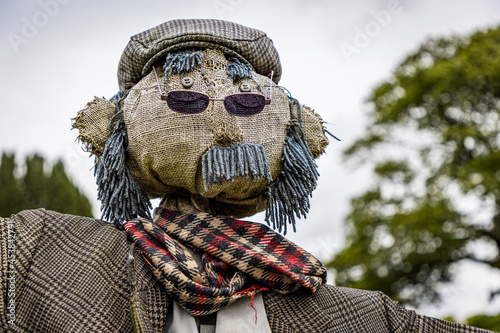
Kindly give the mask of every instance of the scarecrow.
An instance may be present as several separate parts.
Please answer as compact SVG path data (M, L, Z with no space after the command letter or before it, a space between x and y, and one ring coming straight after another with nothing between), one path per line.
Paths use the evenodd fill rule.
M85 148L95 156L95 173L104 221L38 209L22 212L0 221L1 270L0 275L0 327L10 332L420 332L487 332L482 330L423 316L402 307L382 293L326 286L326 270L320 261L282 236L290 229L295 230L296 218L305 216L309 209L309 198L316 185L318 174L314 159L323 153L328 142L321 118L311 109L302 105L284 88L277 85L281 74L280 60L271 40L261 31L219 20L175 20L163 24L132 37L121 57L118 70L119 91L112 99L96 98L78 113L73 123ZM239 219L264 210L268 226ZM149 198L163 198L152 215Z

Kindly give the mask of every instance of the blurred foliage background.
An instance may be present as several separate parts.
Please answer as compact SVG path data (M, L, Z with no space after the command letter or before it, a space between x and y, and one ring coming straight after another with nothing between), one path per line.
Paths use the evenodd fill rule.
M336 285L356 288L382 291L403 304L417 306L426 303L439 302L441 296L436 286L452 281L451 265L462 260L471 260L500 269L500 39L500 28L476 32L470 36L432 39L424 43L417 52L407 57L395 70L389 79L375 88L369 98L369 123L363 136L344 151L346 161L355 164L373 163L374 186L351 201L351 210L346 221L348 245L327 264L336 271ZM476 316L468 320L469 324L500 331L500 316ZM479 246L488 250L480 255L474 249ZM500 292L492 289L491 298L496 297Z
M55 165L51 166L46 163L43 157L36 155L27 157L23 165L16 166L14 154L8 154L4 153L1 158L0 171L0 217L7 217L18 212L26 209L43 208L63 213L92 217L91 205L89 201L70 180L65 171L62 162L58 161Z

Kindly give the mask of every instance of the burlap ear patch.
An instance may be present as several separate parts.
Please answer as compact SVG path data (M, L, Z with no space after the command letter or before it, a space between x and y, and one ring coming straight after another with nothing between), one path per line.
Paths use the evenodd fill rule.
M325 149L329 142L325 134L324 129L324 124L322 118L314 110L307 106L302 105L301 110L301 121L299 120L298 109L297 105L294 105L293 110L294 119L298 119L301 123L304 130L305 139L308 146L312 154L315 159L325 152Z
M110 135L110 131L108 127L110 119L112 118L115 112L115 107L114 103L103 98L96 97L91 102L87 103L86 107L78 112L76 117L72 119L72 128L76 128L79 132L78 139L83 145L85 150L97 156L103 155L102 154L105 144Z

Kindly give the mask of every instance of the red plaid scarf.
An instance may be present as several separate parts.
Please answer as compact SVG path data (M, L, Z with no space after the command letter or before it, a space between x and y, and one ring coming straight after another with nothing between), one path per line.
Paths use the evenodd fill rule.
M270 290L284 294L292 292L303 286L313 292L326 280L326 270L320 261L279 234L264 225L206 213L192 214L171 211L163 208L157 208L153 221L142 218L127 222L124 227L135 243L142 251L155 276L159 279L179 305L196 317L216 312L231 303L245 296L253 297L257 291L266 291ZM201 267L187 248L201 254L202 260Z

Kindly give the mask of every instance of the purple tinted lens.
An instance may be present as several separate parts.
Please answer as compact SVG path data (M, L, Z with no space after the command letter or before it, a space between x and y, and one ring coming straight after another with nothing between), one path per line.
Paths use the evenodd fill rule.
M231 95L225 97L224 103L226 110L231 114L238 116L251 116L260 113L264 109L265 103L265 97L262 95L251 93L241 93L237 94Z
M207 95L196 92L190 91L170 91L167 96L167 103L170 109L179 113L188 114L195 114L203 112L207 107L209 102L209 98Z

